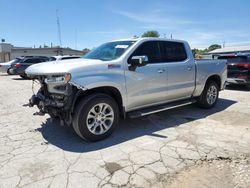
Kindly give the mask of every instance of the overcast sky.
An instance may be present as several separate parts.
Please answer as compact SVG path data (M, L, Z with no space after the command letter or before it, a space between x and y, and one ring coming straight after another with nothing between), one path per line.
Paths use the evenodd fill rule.
M195 0L125 0L122 1L112 0L12 0L0 0L0 37L17 46L29 47L52 43L58 45L58 39L56 19L56 10L59 9L59 14L61 27L62 45L77 49L90 48L97 46L102 43L110 40L124 38L129 38L135 35L140 36L144 31L151 30L158 30L162 37L166 36L168 39L172 33L173 38L186 40L190 42L192 48L204 48L214 43L222 44L225 40L225 45L250 44L250 0Z

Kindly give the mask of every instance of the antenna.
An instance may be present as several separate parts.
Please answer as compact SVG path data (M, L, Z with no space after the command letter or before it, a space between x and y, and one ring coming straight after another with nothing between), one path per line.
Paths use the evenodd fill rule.
M58 14L58 8L56 11L57 25L58 34L59 46L60 48L62 45L61 34L60 21Z

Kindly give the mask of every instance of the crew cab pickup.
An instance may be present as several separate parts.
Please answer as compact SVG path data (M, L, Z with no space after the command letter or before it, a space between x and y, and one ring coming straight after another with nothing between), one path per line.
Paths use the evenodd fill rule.
M38 114L48 113L52 118L59 117L63 123L73 127L76 133L82 138L91 141L95 141L103 139L110 135L114 130L120 118L128 117L133 118L139 117L154 113L195 103L204 108L211 108L216 104L220 90L224 88L227 76L226 60L207 60L195 61L191 49L186 41L155 38L139 38L135 39L118 40L106 43L86 54L83 58L71 60L66 60L62 62L52 62L33 65L26 69L26 73L29 77L40 81L41 87L37 94L32 96L29 102L30 107L36 105L40 110Z

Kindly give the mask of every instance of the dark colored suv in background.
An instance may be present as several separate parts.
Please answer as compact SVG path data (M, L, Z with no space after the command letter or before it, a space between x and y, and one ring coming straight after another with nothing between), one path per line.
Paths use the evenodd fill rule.
M223 55L218 57L218 59L223 59L227 60L228 74L227 83L229 84L246 85L250 85L250 54L241 54L237 55Z
M20 75L20 77L25 78L27 78L27 75L25 73L25 69L34 64L40 63L44 62L49 61L49 58L44 56L28 56L20 58L20 60L15 63L14 62L11 66L10 73L16 75Z

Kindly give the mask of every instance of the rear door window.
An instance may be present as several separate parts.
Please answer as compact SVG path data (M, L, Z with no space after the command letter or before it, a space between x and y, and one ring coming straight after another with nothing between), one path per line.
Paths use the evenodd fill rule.
M36 58L38 59L33 59L33 64L39 63L44 61L46 60L40 59Z
M49 58L42 58L38 60L40 61L36 63L45 62L49 61Z
M33 64L34 63L33 59L27 59L23 61L23 63L28 64Z
M163 62L178 62L183 61L187 59L187 55L185 47L183 43L178 42L164 41L160 41L160 43L161 57Z

